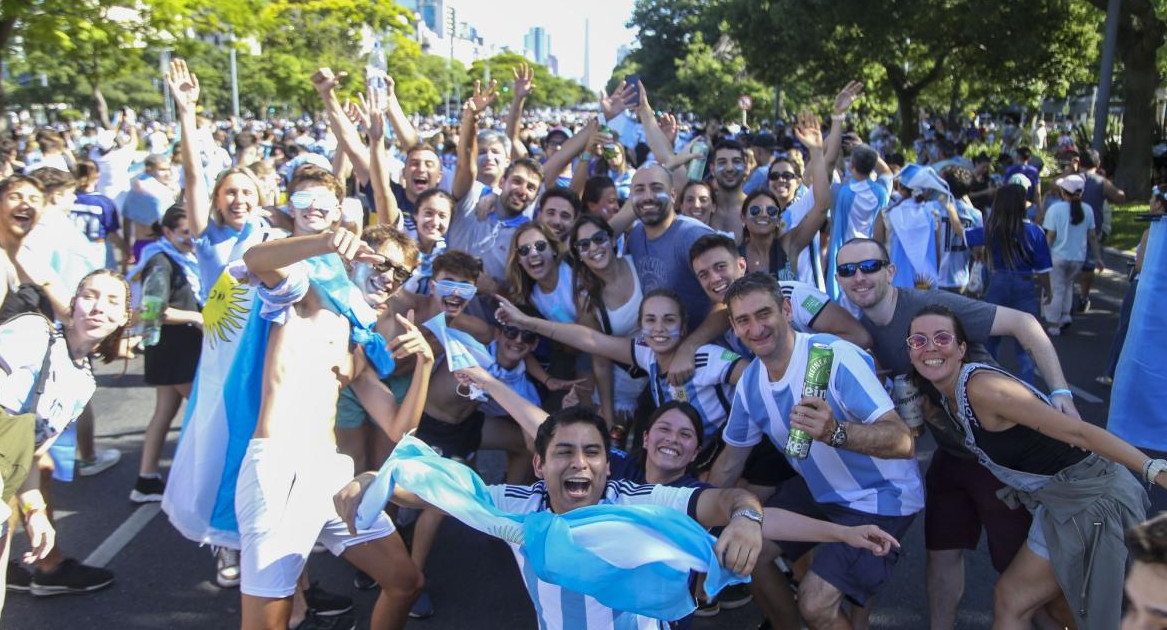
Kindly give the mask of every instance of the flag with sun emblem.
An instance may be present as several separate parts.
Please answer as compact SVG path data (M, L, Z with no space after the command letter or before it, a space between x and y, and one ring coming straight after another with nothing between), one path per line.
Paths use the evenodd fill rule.
M215 527L212 521L227 453L229 436L225 391L244 330L248 326L256 291L244 280L239 280L241 261L237 261L224 270L210 290L203 310L204 334L199 367L185 414L183 428L163 499L162 507L177 530L195 542L238 548L238 533L230 528Z

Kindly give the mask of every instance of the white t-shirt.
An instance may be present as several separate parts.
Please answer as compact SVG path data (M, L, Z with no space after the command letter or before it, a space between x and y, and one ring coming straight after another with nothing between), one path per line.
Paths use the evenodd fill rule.
M1056 259L1074 261L1085 261L1088 249L1088 234L1095 227L1093 210L1091 206L1085 203L1081 204L1084 216L1083 220L1076 225L1071 224L1071 208L1069 202L1060 201L1051 205L1045 215L1042 226L1047 231L1056 231L1054 242L1050 245L1051 257Z
M669 628L665 622L627 612L616 611L583 594L567 590L539 579L530 566L522 546L509 543L535 610L540 630L615 630L619 629L656 630ZM667 507L693 516L700 488L677 488L660 485L640 485L627 481L608 481L600 503L619 505L657 505ZM496 507L506 512L524 514L550 509L545 483L540 481L530 486L494 485L486 487Z
M557 285L551 293L544 293L537 284L532 289L530 298L533 304L544 317L551 321L565 323L575 323L578 319L574 301L573 282L573 271L571 265L564 261L559 264Z

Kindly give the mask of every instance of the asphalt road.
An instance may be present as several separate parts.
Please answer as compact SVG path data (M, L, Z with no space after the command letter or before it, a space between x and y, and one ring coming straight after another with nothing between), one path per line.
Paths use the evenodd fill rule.
M237 590L222 590L213 585L214 559L208 548L201 548L180 536L154 505L139 508L127 499L136 477L142 435L153 407L153 392L142 383L140 360L130 362L123 376L121 363L98 368L99 390L94 398L99 446L121 449L123 462L103 474L54 487L60 545L68 555L84 560L92 555L117 574L113 587L91 595L39 598L9 592L0 630L55 630L63 626L99 630L115 628L185 630L239 627L239 595ZM429 562L427 577L437 614L429 620L410 622L410 627L432 630L535 628L534 615L508 548L502 543L446 518ZM1105 422L1109 390L1093 381L1104 367L1126 281L1110 271L1097 282L1092 312L1077 317L1070 333L1054 341L1084 417L1096 423ZM872 628L927 628L927 603L924 584L923 518L918 519L903 542L904 553L892 580L873 604ZM983 547L966 559L966 589L958 620L958 628L989 628L991 620L994 572ZM324 553L310 559L311 577L329 590L354 596L360 627L366 627L374 595L352 588L353 571L344 562ZM755 628L762 618L752 605L697 622L696 628ZM488 483L501 480L501 459L486 453L482 466ZM168 468L178 434L177 420L164 450L163 471ZM16 532L13 557L28 547L21 531ZM931 443L920 442L921 465L931 456ZM1109 268L1123 268L1116 258Z

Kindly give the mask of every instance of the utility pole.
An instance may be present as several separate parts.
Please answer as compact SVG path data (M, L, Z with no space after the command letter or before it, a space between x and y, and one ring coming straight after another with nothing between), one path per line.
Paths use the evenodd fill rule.
M445 98L446 104L446 120L450 120L451 113L450 108L452 85L453 87L452 67L451 69L453 53L455 33L456 15L455 7L446 7L446 34L449 39L449 47L448 56L446 62L446 70L447 86Z
M232 113L235 118L238 118L240 114L237 70L236 57L235 36L232 28L229 32L228 39L231 85Z

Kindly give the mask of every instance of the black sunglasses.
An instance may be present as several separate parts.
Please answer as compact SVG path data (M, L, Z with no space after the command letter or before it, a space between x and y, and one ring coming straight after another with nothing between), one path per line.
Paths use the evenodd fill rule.
M839 277L850 277L855 275L858 270L865 274L873 274L879 271L888 265L888 261L876 259L869 259L854 263L845 263L837 265L836 272Z
M521 341L524 343L529 344L535 343L538 339L538 335L532 331L524 330L511 326L503 326L502 329L503 335L510 340L514 340L521 337Z
M769 205L767 206L750 206L748 210L750 216L755 217L762 213L763 209L770 218L777 218L781 212L781 209L773 205Z
M402 283L409 279L412 274L412 270L406 267L397 265L386 259L380 263L372 263L371 267L380 274L391 272L396 283Z
M535 252L542 253L546 251L549 245L548 241L542 240L531 244L523 245L517 247L516 250L520 257L527 257L534 246Z
M574 239L573 244L577 251L581 253L586 253L590 248L592 244L599 246L606 244L611 240L609 236L606 232L600 231L587 238L578 238Z
M798 179L798 175L793 172L783 171L771 171L768 175L768 179L771 181L776 181L780 180L787 181L792 181Z

